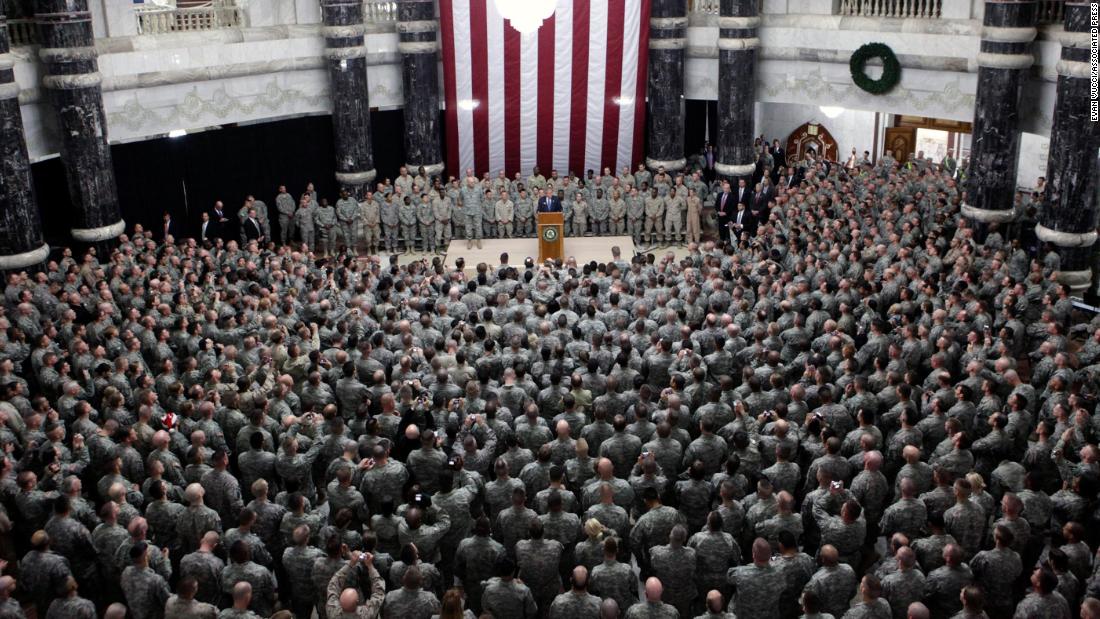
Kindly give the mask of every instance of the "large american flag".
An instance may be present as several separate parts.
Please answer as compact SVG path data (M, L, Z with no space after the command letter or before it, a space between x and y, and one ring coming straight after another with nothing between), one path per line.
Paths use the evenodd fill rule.
M534 33L520 34L499 14L494 0L439 0L445 89L447 162L450 173L460 176L470 167L477 173L521 172L525 178L535 164L548 177L551 169L582 175L584 170L632 166L644 158L643 144L648 42L649 0L557 0L556 12Z

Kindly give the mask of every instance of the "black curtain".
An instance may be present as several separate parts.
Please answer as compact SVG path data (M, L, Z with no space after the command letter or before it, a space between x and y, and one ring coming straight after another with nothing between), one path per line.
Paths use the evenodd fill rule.
M717 101L695 100L688 99L685 103L685 154L689 157L702 151L704 144L708 141L707 134L707 124L709 115L709 141L713 144L717 142L717 132L718 128L717 115Z
M335 201L333 128L330 115L305 117L243 126L233 126L183 136L114 145L112 151L121 210L130 230L135 223L157 228L165 211L194 231L202 213L220 199L229 213L235 214L249 193L266 202L274 219L274 198L280 185L286 185L289 192L298 196L311 181L320 197ZM70 245L68 218L73 209L59 157L34 164L32 170L47 241L54 245ZM371 111L373 149L379 179L395 177L404 160L402 110Z

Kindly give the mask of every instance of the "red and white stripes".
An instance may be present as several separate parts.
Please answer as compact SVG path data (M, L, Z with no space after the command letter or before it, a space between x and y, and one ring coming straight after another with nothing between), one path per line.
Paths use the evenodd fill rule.
M643 144L648 38L649 0L558 0L556 11L536 33L520 34L500 15L493 0L439 0L442 39L446 110L447 165L450 173L461 177L467 169L494 175L501 170L526 176L536 164L546 176L551 169L582 175L586 169L633 167L643 159Z

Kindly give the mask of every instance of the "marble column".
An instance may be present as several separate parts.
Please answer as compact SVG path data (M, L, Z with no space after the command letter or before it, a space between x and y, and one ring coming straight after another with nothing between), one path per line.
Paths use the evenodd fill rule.
M435 18L435 3L431 0L400 0L398 4L398 22L396 27L399 35L398 49L402 56L402 71L404 98L404 141L407 166L413 175L420 166L424 167L429 177L441 174L444 168L442 157L440 129L439 60L439 49L437 39L438 24Z
M751 187L751 176L755 170L756 157L754 145L755 63L760 41L757 32L760 21L757 0L720 0L719 31L718 120L717 155L716 170L718 174L731 180L736 185L737 178L748 178Z
M686 161L684 153L684 124L685 112L684 89L686 33L688 21L686 15L686 0L652 0L649 31L648 88L648 108L647 112L648 136L646 166L654 170L661 166L670 172L684 168Z
M1018 102L1021 80L1034 61L1030 43L1035 39L1036 2L1032 1L1000 0L986 0L980 46L977 61L979 67L970 159L966 185L967 196L962 206L963 215L982 223L1009 222L1015 218L1014 205L1020 136Z
M1038 238L1055 246L1061 258L1060 280L1079 294L1087 288L1093 279L1090 265L1092 248L1097 238L1097 162L1100 149L1100 127L1090 119L1090 8L1088 2L1069 2L1064 7L1064 31L1059 34L1061 41L1061 58L1057 65L1057 95L1050 137L1046 186L1036 228Z
M18 97L20 89L14 78L14 59L10 52L10 40L5 13L5 0L0 0L0 271L19 270L39 265L48 257L49 248L43 241L40 219L33 188L31 170Z
M335 176L341 189L345 189L354 194L373 180L376 175L373 162L365 39L364 38L363 6L361 0L321 0L323 22L322 33L326 41L325 56L327 60L332 84L333 120L336 168Z
M75 206L74 221L70 231L74 241L97 248L102 260L125 229L119 206L112 157L107 138L107 128L91 18L87 0L35 0L36 17L42 43L39 54L45 70L42 82L49 92L49 99L58 120L60 152L71 200Z

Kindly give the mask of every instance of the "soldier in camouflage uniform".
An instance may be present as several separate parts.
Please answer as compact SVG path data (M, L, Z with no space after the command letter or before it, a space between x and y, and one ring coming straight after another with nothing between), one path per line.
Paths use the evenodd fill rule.
M780 600L786 585L784 574L770 563L771 548L767 541L758 537L752 544L752 564L743 566L730 568L727 579L734 592L728 608L739 617L749 617L771 619L779 619Z
M481 601L482 611L496 617L505 617L523 619L535 619L538 615L538 606L530 588L523 582L516 578L516 563L506 555L498 558L494 566L496 576L485 581Z
M471 249L476 239L478 248L481 249L482 229L482 202L485 198L484 192L472 177L468 177L461 189L461 197L464 228L467 245L467 249Z
M308 616L316 602L314 585L312 581L312 574L315 562L324 557L324 553L319 549L309 545L310 539L310 528L305 525L300 525L293 531L293 546L286 548L281 557L288 581L290 605L296 616Z
M651 577L645 581L645 600L629 607L624 615L625 619L677 619L681 616L675 607L661 601L664 594L664 588L659 578Z
M184 499L188 506L181 516L177 524L176 530L185 552L197 549L206 533L212 531L220 534L222 530L221 518L214 510L204 504L205 491L202 485L198 483L194 483L185 488Z
M326 256L334 256L336 253L336 236L339 229L336 211L332 206L328 204L326 199L322 199L320 204L315 213L314 219L316 228L317 240L322 252Z
M406 571L402 579L402 588L386 593L383 608L383 617L387 619L395 619L409 617L429 617L440 612L441 606L439 599L432 593L421 589L422 583L422 577L419 567L411 566Z
M482 231L484 238L497 238L499 235L499 227L496 212L496 202L492 190L484 189L482 185L478 187L482 187L482 193L480 202L482 219Z
M957 544L948 544L943 551L943 557L944 565L930 572L926 578L925 599L934 616L951 616L961 611L962 607L959 592L965 587L973 583L973 574L969 566L963 563L963 550Z
M1013 585L1022 573L1022 564L1019 554L1010 547L1015 537L1009 528L999 525L994 532L995 548L979 552L969 562L976 581L985 593L987 606L994 616L1006 616L1012 612L1014 596Z
M637 559L643 575L651 574L650 550L668 540L674 526L687 524L684 514L672 507L662 504L656 490L651 487L644 490L643 497L647 511L637 520L630 534L630 546L632 551Z
M620 236L627 233L627 203L619 190L613 190L611 197L608 203L608 233L615 236Z
M634 186L640 190L643 190L643 184L647 188L651 186L652 176L643 163L639 163L637 169L633 174L634 182Z
M709 591L716 590L729 593L726 577L729 567L740 563L740 548L731 535L722 529L723 519L717 511L711 511L707 518L707 525L703 530L692 535L687 545L695 551L698 563L695 573L696 587L700 597L705 597Z
M322 619L367 619L379 617L386 599L385 581L375 566L375 557L370 553L352 552L348 561L333 574L325 587L325 614ZM359 588L364 576L369 583L369 596L365 590L362 597L366 598L361 605Z
M353 255L358 255L358 231L357 221L359 213L359 203L345 191L341 191L341 197L336 203L336 216L341 239L348 252Z
M398 213L401 229L401 237L404 244L404 250L407 254L416 251L417 220L418 207L411 196L406 196L399 198L401 201L398 207Z
M905 619L906 611L910 604L921 601L924 596L925 586L925 576L917 566L915 553L908 547L901 547L895 554L897 565L897 570L885 576L882 580L883 595L890 604L895 619Z
M605 236L609 233L610 229L609 221L610 217L610 205L604 189L597 189L591 205L591 228L594 234L598 236Z
M853 568L847 564L839 563L837 549L826 543L821 549L819 556L822 565L813 575L804 590L813 591L821 601L823 611L835 615L843 615L856 591L858 582L858 578Z
M33 602L40 615L44 617L50 603L62 590L68 578L72 576L68 559L51 551L49 535L45 531L39 530L32 535L30 542L31 550L19 561L19 571L21 585Z
M83 598L78 595L78 585L75 578L70 577L66 582L64 590L64 596L52 601L45 616L48 619L96 619L97 615L95 605L91 600ZM14 606L11 610L0 604L0 616L11 617L24 617L21 608L13 599L7 598ZM197 609L191 617L208 619L216 616L217 609L209 605L205 605L206 614L201 614L203 609ZM166 613L164 618L173 619L177 618ZM165 610L171 610L171 600ZM5 586L0 582L0 587Z
M557 596L553 601L549 610L549 619L577 619L585 617L595 617L599 615L601 599L588 592L588 576L587 569L582 566L578 566L573 569L570 581L571 589Z
M653 547L650 552L650 562L653 573L667 587L663 600L677 608L681 616L689 616L697 591L696 586L696 552L693 548L685 546L687 539L687 529L682 525L676 525L670 533L667 545Z
M1068 617L1072 616L1070 607L1065 599L1057 590L1058 579L1056 574L1048 567L1038 567L1033 572L1030 580L1033 589L1017 606L1014 617L1020 618L1031 617Z
M298 208L294 215L294 221L302 243L305 244L310 252L315 251L315 224L317 208L313 204L311 199L308 194L303 196Z
M296 208L294 198L287 192L286 187L280 185L276 199L276 208L278 213L280 230L280 237L281 243L285 245L291 243L295 232L295 223L296 219L295 214Z
M401 224L401 217L398 205L392 196L386 196L380 210L380 216L384 236L386 252L390 254L396 253L399 245L399 239Z
M659 195L657 188L652 188L649 194L644 201L645 227L644 226L646 244L655 244L659 241L663 241L665 237L664 231L662 225L662 219L665 209L665 199Z
M130 548L129 553L132 563L122 572L121 585L130 614L135 619L154 619L163 615L164 607L171 594L166 579L149 567L149 546L144 542L139 542Z
M536 201L529 196L526 189L521 189L515 201L514 213L515 217L515 233L517 237L523 238L532 236L534 234L535 204Z
M435 198L432 203L434 222L434 234L436 249L444 251L448 248L453 235L452 228L452 222L454 215L454 201L450 194L445 191L443 194Z
M481 516L475 524L473 530L474 535L460 540L454 555L454 575L462 581L471 610L480 613L482 596L482 583L489 580L495 573L495 565L500 558L505 555L504 547L498 542L490 537L491 529L488 518Z
M574 195L574 200L572 204L572 234L576 236L585 236L588 232L588 224L590 207L587 200L585 193L577 191Z
M620 562L617 557L620 552L618 540L614 537L607 537L603 543L603 562L593 568L590 579L590 589L597 595L615 600L621 608L628 608L637 601L637 578L629 564Z
M240 582L248 582L252 589L252 597L249 609L261 616L270 616L274 609L277 584L274 576L270 571L251 560L251 553L248 546L245 542L238 540L229 549L229 554L231 561L222 572L221 577L222 594L228 597L233 594L234 586Z
M197 550L183 557L180 562L179 572L181 578L194 578L199 586L195 598L206 603L217 604L221 598L221 589L220 576L226 564L213 552L220 542L219 534L212 531L204 534L201 544Z
M671 192L665 201L664 228L667 242L679 244L683 242L683 217L686 206L685 196Z
M514 230L515 206L513 202L505 192L501 192L498 199L495 203L495 218L501 238L512 238Z
M519 577L530 587L539 608L549 608L560 588L559 566L563 550L562 544L556 540L543 539L543 524L536 519L529 524L529 539L520 540L515 544L516 562L519 568Z
M363 201L359 203L357 220L358 226L357 238L369 255L376 254L382 240L381 227L381 205L375 198L375 193L368 192Z
M625 198L627 208L626 213L626 228L627 232L633 239L636 245L640 245L642 242L644 229L645 213L645 196L639 192L637 188L632 188Z
M430 199L428 194L422 194L420 203L417 208L417 219L419 226L421 241L424 251L430 253L437 253L435 221L435 213Z

